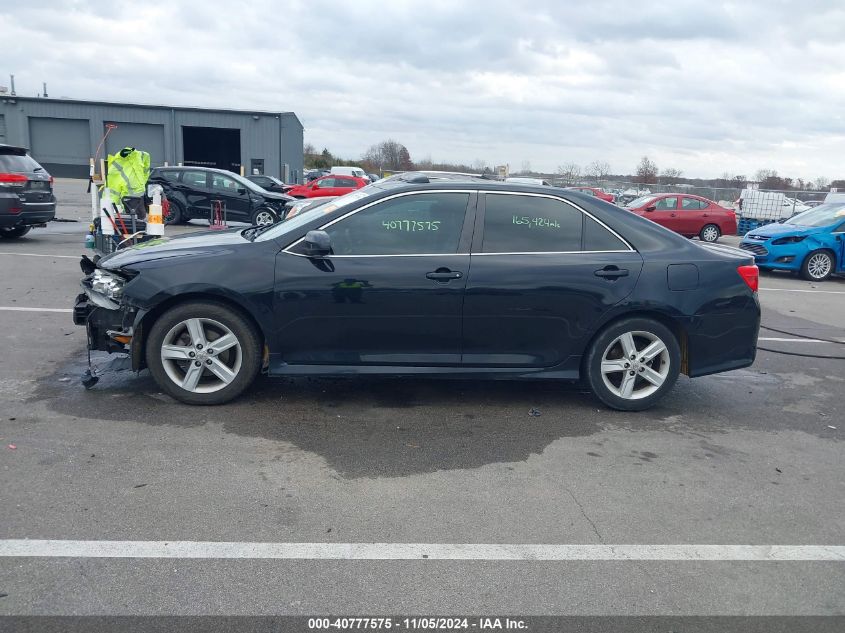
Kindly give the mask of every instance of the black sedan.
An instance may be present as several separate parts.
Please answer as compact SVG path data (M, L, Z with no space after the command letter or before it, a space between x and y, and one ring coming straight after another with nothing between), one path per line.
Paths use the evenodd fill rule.
M693 377L749 366L755 358L760 312L757 294L757 270L750 255L733 248L695 243L633 214L578 192L458 177L453 180L411 173L378 182L271 227L189 235L127 249L103 258L83 281L85 292L76 299L75 323L86 326L93 349L129 353L134 369L148 368L161 388L178 400L194 404L226 403L244 391L260 371L276 376L364 374L584 380L604 404L622 410L644 410L665 395L681 372Z
M284 194L294 186L290 185L284 183L280 180L271 176L265 175L246 175L245 178L267 191Z
M182 224L192 219L213 220L213 208L218 200L225 208L225 219L260 226L273 224L283 217L286 203L294 199L287 195L270 192L241 176L225 170L199 167L157 167L150 172L149 184L161 184L170 205L164 219L166 224Z

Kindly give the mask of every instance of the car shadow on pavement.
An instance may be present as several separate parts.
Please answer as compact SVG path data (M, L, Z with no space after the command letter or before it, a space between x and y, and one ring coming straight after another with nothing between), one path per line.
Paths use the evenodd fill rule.
M822 436L831 436L825 425L824 398L811 398L804 383L790 383L788 377L752 368L694 380L682 376L671 393L655 408L638 414L612 411L599 404L589 392L575 384L556 381L484 381L451 379L367 377L272 379L261 376L250 390L232 403L213 407L185 406L160 392L148 372L131 372L125 361L101 356L96 359L102 379L88 392L78 381L85 368L84 361L74 363L41 380L33 397L63 415L92 419L190 428L219 423L226 433L287 443L322 457L342 477L398 477L441 470L476 468L493 463L524 461L560 438L592 436L608 430L659 431L707 437L739 429L770 431L797 429ZM775 407L793 412L761 419L760 413Z

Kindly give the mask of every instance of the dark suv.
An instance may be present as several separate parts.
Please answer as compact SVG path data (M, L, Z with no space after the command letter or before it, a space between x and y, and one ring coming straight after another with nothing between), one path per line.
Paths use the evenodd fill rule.
M0 238L11 239L22 237L34 226L43 226L55 217L56 200L53 191L53 179L22 147L0 144Z
M166 224L181 224L193 219L210 220L213 201L219 200L225 204L227 220L262 225L272 224L284 216L285 204L294 199L289 196L267 191L249 180L231 172L219 169L195 167L158 167L151 171L149 182L162 185L169 202L169 211L164 219Z

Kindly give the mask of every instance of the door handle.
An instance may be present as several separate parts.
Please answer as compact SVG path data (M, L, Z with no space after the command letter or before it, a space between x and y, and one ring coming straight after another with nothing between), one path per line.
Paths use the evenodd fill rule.
M670 217L677 217L676 214L677 213L672 213L671 212Z
M462 277L462 272L453 271L446 269L439 269L436 271L426 273L426 278L440 282L447 282L454 279L458 279Z
M612 280L620 277L624 277L629 275L629 271L626 269L620 269L615 266L607 266L607 267L594 271L596 276Z

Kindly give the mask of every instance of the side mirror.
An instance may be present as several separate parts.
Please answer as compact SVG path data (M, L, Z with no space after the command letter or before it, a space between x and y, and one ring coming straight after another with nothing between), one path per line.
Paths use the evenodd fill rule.
M304 240L306 248L306 254L311 257L322 257L331 254L332 250L331 243L331 239L327 232L319 230L312 230L307 233Z
M645 212L652 212L656 210L656 206L652 205L645 208Z
M314 190L318 189L318 183L315 182L312 186L311 189Z
M247 192L245 188L238 188L237 191L239 195L245 195Z

